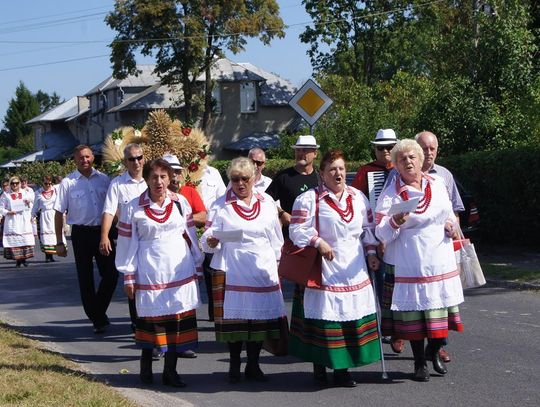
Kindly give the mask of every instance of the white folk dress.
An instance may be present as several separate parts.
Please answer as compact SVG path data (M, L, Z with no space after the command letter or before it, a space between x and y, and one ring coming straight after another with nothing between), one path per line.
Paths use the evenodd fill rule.
M310 190L297 197L293 207L291 223L289 227L289 236L297 247L315 246L320 238L327 242L333 250L334 257L333 261L322 259L322 289L305 288L303 301L305 318L332 321L348 321L357 320L376 312L375 300L365 259L366 251L374 251L378 243L374 236L374 224L368 200L361 192L352 187L346 187L340 200L325 186ZM327 203L327 199L331 199L340 210L346 211L348 199L352 204L353 216L349 223L344 221L338 212ZM316 230L315 215L317 194L319 202L319 231Z
M56 250L55 217L56 212L53 208L57 193L55 188L52 188L48 191L41 190L38 194L35 195L35 199L32 211L32 215L35 219L39 214L39 224L40 228L39 233L39 237L41 244L41 250L47 254L56 254ZM63 237L64 244L66 241L64 235Z
M196 309L200 304L198 280L202 275L201 267L203 256L197 244L197 239L191 209L185 198L175 195L174 199L178 199L182 208L182 217L176 205L167 197L162 208L150 200L147 191L126 205L118 225L119 234L116 257L116 267L124 276L124 284L134 284L136 289L135 295L137 314L141 317L153 317L177 314ZM162 223L153 220L145 213L145 207L162 212L172 202L172 209L169 219ZM189 244L184 234L188 235L191 245Z
M4 256L9 259L19 259L33 257L33 248L35 244L34 234L31 219L31 203L30 198L24 190L19 192L11 192L2 194L0 198L0 212L4 219L3 240L4 252ZM21 208L14 214L11 215L7 213L16 208Z
M223 319L252 320L268 320L285 316L284 302L277 270L277 262L280 258L283 237L278 217L276 204L270 196L264 193L254 191L250 204L247 205L235 195L232 189L228 189L225 195L216 200L208 216L207 229L200 239L204 252L213 253L213 258L210 267L225 272L226 280L223 308ZM236 231L240 229L243 233L240 241L220 242L216 248L210 248L206 241L207 237L213 236L218 231ZM259 206L258 214L253 220L246 220L236 210L256 213ZM235 210L235 205L241 208Z
M385 245L384 262L395 267L395 283L392 297L391 311L420 311L452 307L463 302L463 293L454 253L452 239L445 234L445 223L456 221L444 182L441 178L423 175L421 191L406 185L397 177L385 188L378 200L376 215L377 220L376 235ZM423 199L416 212L421 212L428 195L432 195L427 208L423 213L410 213L407 221L399 227L388 214L391 205L404 201L404 190L409 198L419 197ZM430 194L425 192L431 190Z

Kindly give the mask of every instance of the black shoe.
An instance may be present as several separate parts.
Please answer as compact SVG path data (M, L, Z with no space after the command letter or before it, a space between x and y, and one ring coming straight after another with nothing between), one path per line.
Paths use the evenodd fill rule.
M152 352L152 359L158 361L156 360L160 360L161 356L162 358L164 353L159 350L160 349L154 348Z
M240 371L241 363L240 359L236 360L231 360L229 366L228 379L229 383L233 384L238 383L241 379L241 375Z
M444 375L448 372L445 364L441 358L439 352L434 353L436 354L432 354L433 368L436 372L442 375Z
M326 387L328 384L328 378L326 370L326 367L323 365L313 363L314 377L314 382L317 387Z
M339 387L343 387L352 388L357 386L357 384L350 374L347 369L335 369L334 372L334 384Z
M186 351L178 352L177 354L178 358L196 358L197 356L197 354L192 350L188 350Z
M163 373L162 377L162 381L163 385L165 385L180 388L186 387L186 383L182 381L180 377L176 371L164 370Z
M257 364L255 365L247 363L245 370L245 373L246 379L251 380L262 382L264 382L268 381L268 379L264 374L260 368L261 367Z
M426 382L429 381L430 376L427 368L427 364L424 363L419 365L415 364L415 369L413 377L413 380L422 382Z

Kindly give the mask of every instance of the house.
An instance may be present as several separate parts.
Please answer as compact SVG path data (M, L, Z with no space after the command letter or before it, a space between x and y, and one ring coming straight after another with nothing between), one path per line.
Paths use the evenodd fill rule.
M99 155L105 137L122 126L140 126L146 121L149 113L157 109L164 109L176 115L181 112L183 106L181 88L171 88L161 84L154 71L154 65L138 65L139 74L129 76L124 79L116 79L110 76L82 96L74 98L28 121L33 126L36 150L43 150L43 160L62 159L77 144L86 144L91 146L95 154ZM295 131L300 122L299 115L287 104L297 90L290 82L249 63L237 63L225 58L216 60L210 72L215 85L213 93L214 111L205 131L215 158L228 159L254 146L261 145L265 147L276 145L279 141L277 134L283 131ZM205 76L201 75L196 79L203 87Z

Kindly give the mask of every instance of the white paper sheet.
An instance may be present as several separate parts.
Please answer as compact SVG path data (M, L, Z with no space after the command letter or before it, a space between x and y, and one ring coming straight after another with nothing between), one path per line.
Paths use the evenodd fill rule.
M243 231L241 230L229 230L227 231L214 231L213 233L213 237L217 238L221 243L228 242L240 242L243 237Z
M23 200L20 200L19 199L11 201L11 210L14 212L22 212L26 210L27 208L27 207Z
M392 215L402 213L409 213L414 211L417 207L420 200L420 197L410 198L409 200L400 202L393 205L391 207L388 212L388 215Z

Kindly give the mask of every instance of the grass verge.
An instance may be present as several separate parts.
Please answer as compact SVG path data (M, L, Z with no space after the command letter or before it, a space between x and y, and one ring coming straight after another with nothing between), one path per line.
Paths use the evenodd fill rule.
M0 406L86 406L99 407L112 406L133 407L137 405L123 397L111 388L77 369L77 365L56 353L40 349L39 342L23 337L0 322Z
M481 262L482 269L486 277L523 282L540 282L540 269L520 268L521 267L510 266L506 264L489 263Z

